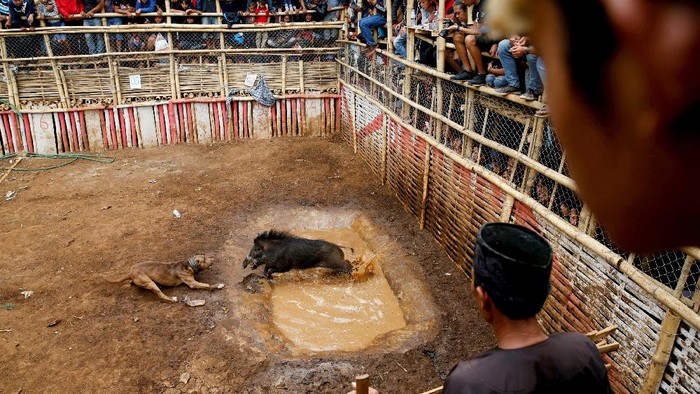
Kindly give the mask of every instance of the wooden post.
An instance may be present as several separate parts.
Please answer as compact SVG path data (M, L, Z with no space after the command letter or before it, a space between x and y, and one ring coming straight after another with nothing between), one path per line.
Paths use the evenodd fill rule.
M384 112L383 117L383 133L382 156L382 163L381 174L382 184L385 185L386 183L387 161L388 139L388 116Z
M406 60L412 63L415 59L415 30L406 28L407 35L406 46ZM413 71L413 67L404 67L404 84L402 93L404 97L410 97L411 89L411 82ZM410 105L404 101L402 108L402 112L401 114L402 118L406 119L409 113ZM414 5L414 0L407 0L407 17L410 18L410 13ZM406 24L408 27L410 20Z
M369 376L368 374L364 374L362 375L356 376L356 382L355 380L356 385L355 390L356 394L368 394L369 392Z
M173 36L171 31L168 31L168 48L170 53L169 56L169 62L171 89L171 100L175 100L179 98L178 95L178 89L176 79L177 68L176 67L175 56L173 52ZM166 8L169 8L169 1L166 1ZM170 23L170 16L168 16L168 23Z
M510 217L512 213L512 210L514 206L515 198L508 194L504 202L503 210L500 217L500 221L502 222L506 222L506 223L510 221Z
M429 184L430 162L431 157L432 145L427 145L424 160L423 188L421 207L420 219L419 224L419 228L422 230L425 224L425 215L427 202L428 188Z
M437 39L437 70L444 73L445 67L445 54L446 42L445 38L438 36ZM439 0L438 5L438 19L437 23L438 27L438 31L442 30L444 25L443 21L445 17L445 0Z
M303 60L299 60L299 65L300 85L300 94L304 94L305 89L304 84L304 73L303 75L304 67L304 62Z
M473 89L465 88L465 102L464 131L471 131L474 129L475 117L475 107L474 109L475 92ZM462 157L468 157L471 161L471 157L473 146L473 142L472 138L468 138L466 144L463 144L463 148Z
M226 53L222 51L220 55L220 60L221 64L220 69L220 76L222 85L221 88L221 98L226 99L228 92L227 93L228 85L227 62ZM220 49L226 49L225 37L223 32L220 32L219 35ZM216 2L217 12L219 14L220 5L218 1ZM217 20L220 24L220 21L217 16Z
M351 115L352 134L353 138L353 150L356 155L358 151L357 140L356 115L356 94L357 93L353 92L352 97L352 101L350 109Z
M60 76L59 72L59 68L55 59L48 34L41 34L44 40L44 44L46 48L47 54L51 59L52 70L53 72L56 84L57 90L59 94L62 109L63 108L68 108L68 102L66 98L66 92L64 89L64 84Z
M288 59L287 55L283 55L282 57L281 86L281 94L282 96L286 96L286 83L287 63Z
M20 107L20 101L15 88L15 78L14 74L10 71L10 67L11 63L4 63L3 66L5 77L7 82L8 98L11 104L18 108ZM4 36L0 36L0 58L4 59L8 59L8 56L6 48L6 40Z
M387 51L393 53L393 25L392 4L393 0L386 0L385 6L387 11L387 27L386 25L387 33L386 37L387 43ZM391 67L387 67L388 70ZM397 1L402 1L400 0L394 0Z
M537 117L535 120L534 131L529 153L529 157L536 161L538 160L541 152L541 148L544 135L545 125L544 119ZM523 191L526 195L530 195L537 173L535 170L528 168L526 171L526 179Z

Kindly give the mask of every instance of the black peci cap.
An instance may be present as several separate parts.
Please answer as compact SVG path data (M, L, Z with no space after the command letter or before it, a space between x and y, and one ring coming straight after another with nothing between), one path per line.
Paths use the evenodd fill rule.
M486 223L478 232L473 263L475 286L482 286L499 310L511 319L521 319L533 316L541 309L550 291L550 277L552 266L552 248L543 237L531 230L520 225L504 223Z

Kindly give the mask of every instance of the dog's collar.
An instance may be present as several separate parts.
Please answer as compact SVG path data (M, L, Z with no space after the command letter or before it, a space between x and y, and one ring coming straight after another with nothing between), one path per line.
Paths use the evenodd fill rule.
M196 258L195 256L191 256L193 257L189 258L188 263L190 267L194 272L195 274L199 272L199 269Z

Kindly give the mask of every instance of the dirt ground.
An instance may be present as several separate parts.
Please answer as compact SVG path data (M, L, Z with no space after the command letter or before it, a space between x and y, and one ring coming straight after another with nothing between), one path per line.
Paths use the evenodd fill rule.
M0 354L0 393L124 393L346 393L355 375L367 372L382 393L418 393L441 385L444 376L458 360L472 357L494 345L493 334L476 312L465 278L427 232L419 230L415 220L347 144L337 139L275 139L206 146L173 146L154 149L106 152L117 159L111 164L82 161L57 169L38 172L13 172L0 185ZM239 299L245 286L236 273L257 231L253 225L261 211L295 209L301 207L363 211L423 268L418 277L424 278L439 309L436 336L404 352L370 352L304 355L258 346L257 341L285 342L277 338L255 338L255 332L267 332L247 323L243 316L261 313L243 308ZM194 308L181 303L165 303L149 292L130 285L104 282L99 275L117 276L143 260L177 261L202 252L216 257L213 268L197 275L202 282L227 284L221 291L195 291L183 286L163 289L169 295L206 299L206 305ZM25 159L18 167L55 164L43 159ZM9 201L4 197L9 190L17 193ZM173 208L182 213L182 218L174 218ZM21 292L33 291L27 299ZM7 159L0 166L9 167Z

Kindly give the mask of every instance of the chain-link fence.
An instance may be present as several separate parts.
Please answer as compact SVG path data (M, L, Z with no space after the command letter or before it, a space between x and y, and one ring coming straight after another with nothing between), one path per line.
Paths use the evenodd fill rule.
M529 196L570 225L591 236L627 260L630 254L616 247L609 239L604 230L590 214L576 193L575 186L569 176L565 153L560 146L555 129L548 118L535 115L537 106L520 101L512 101L491 95L488 88L480 90L469 89L463 84L440 78L424 68L412 68L390 55L380 54L371 59L366 56L361 45L349 44L340 63L346 65L340 78L376 99L411 126L431 137L455 152L496 174L513 187ZM659 256L635 257L634 264L651 277L671 290L676 286L686 254L675 252L679 255L672 258L669 253ZM699 269L693 264L683 294L691 299ZM646 266L658 268L645 270L639 259L649 262Z
M173 99L218 98L229 96L245 96L251 87L245 80L250 74L263 75L268 86L275 95L337 93L338 68L335 59L339 51L335 43L342 26L341 22L291 22L292 15L270 17L271 23L231 25L202 25L194 23L177 24L159 23L110 25L109 18L102 18L104 26L69 26L40 28L33 31L0 30L0 53L2 62L0 92L7 91L8 101L3 105L23 109L68 108L168 101Z

